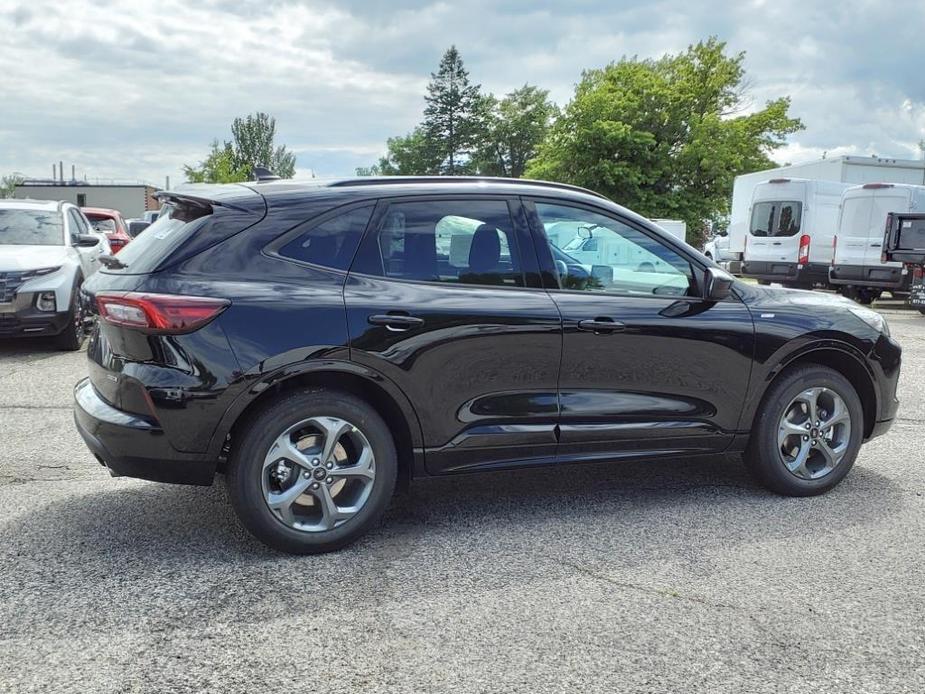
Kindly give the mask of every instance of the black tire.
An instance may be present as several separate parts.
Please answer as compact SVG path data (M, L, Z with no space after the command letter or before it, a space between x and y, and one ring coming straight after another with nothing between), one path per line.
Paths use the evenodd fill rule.
M764 397L754 421L751 436L744 457L746 465L761 484L778 494L801 497L822 494L833 488L847 475L854 463L862 443L864 422L862 405L859 396L849 381L838 372L823 366L804 366L786 370L772 383ZM837 393L845 403L849 414L851 427L846 450L842 459L829 473L817 479L804 479L793 474L783 462L778 441L778 428L785 410L795 397L805 390L813 387L825 387Z
M395 445L388 427L375 410L361 400L349 394L322 388L314 388L285 395L261 410L247 422L234 442L228 466L227 485L232 505L242 523L257 539L278 550L293 554L314 554L337 550L358 539L377 523L386 509L395 489L398 467ZM368 498L353 516L329 530L307 531L294 529L275 516L267 505L263 490L263 462L274 441L289 428L310 417L335 417L345 420L361 430L371 446L375 461L375 476Z
M919 307L918 310L921 313L919 314L925 315L925 307Z
M72 292L71 304L68 316L68 323L64 330L54 338L55 344L57 348L63 351L76 351L80 349L86 337L86 332L84 324L84 315L80 301L80 284L78 284Z

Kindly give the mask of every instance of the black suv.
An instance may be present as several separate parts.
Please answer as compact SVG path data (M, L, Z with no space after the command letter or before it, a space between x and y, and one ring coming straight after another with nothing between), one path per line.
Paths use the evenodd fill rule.
M543 182L455 178L369 178L314 184L285 182L190 187L160 195L168 212L83 286L84 298L101 319L88 349L89 377L75 386L77 427L91 450L113 473L164 482L208 485L224 471L234 507L245 525L262 541L287 552L308 553L335 549L359 537L378 520L397 486L413 478L524 466L739 452L763 484L782 495L812 495L831 489L848 473L863 442L886 431L895 415L900 351L879 314L832 295L758 287L736 281L699 253L640 216L586 190Z

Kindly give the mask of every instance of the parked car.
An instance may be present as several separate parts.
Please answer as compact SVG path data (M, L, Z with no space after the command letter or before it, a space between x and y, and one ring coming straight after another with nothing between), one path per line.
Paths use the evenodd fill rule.
M78 350L84 341L87 318L78 290L84 281L98 270L101 256L110 252L105 235L94 232L79 208L69 203L48 201L0 200L0 337L53 336L61 349Z
M730 250L730 240L727 232L723 231L716 234L706 242L703 248L704 255L714 262L723 266L734 259L734 255Z
M142 217L143 221L153 224L158 218L161 210L149 210L144 212Z
M247 528L262 541L289 553L331 551L356 539L377 523L396 487L413 478L584 461L618 461L739 452L762 484L783 495L806 496L829 491L848 474L862 443L887 431L896 414L900 351L880 314L836 296L743 284L646 219L586 190L551 183L476 178L361 178L324 184L268 183L190 187L162 194L171 210L83 286L100 321L88 346L89 376L75 386L75 419L86 444L112 473L166 482L209 485L218 471L226 474L232 505ZM547 229L570 227L600 240L598 255L577 260L548 241ZM611 246L629 245L657 267L611 265Z
M126 220L127 231L130 237L134 239L136 237L143 231L149 227L152 224L142 219L133 219Z
M82 208L82 210L94 229L105 234L109 242L112 254L117 253L133 239L128 232L127 224L119 211L112 209L89 207Z
M742 270L742 276L756 279L763 283L778 282L790 287L812 288L816 286L828 287L828 272L832 257L832 245L837 225L841 195L850 185L836 182L798 179L773 179L755 186L752 202Z
M833 243L833 256L829 282L847 297L868 305L879 297L884 290L902 294L909 291L911 276L903 262L884 262L881 257L886 220L890 213L914 213L925 208L925 186L882 183L870 183L849 188L843 193L837 234Z

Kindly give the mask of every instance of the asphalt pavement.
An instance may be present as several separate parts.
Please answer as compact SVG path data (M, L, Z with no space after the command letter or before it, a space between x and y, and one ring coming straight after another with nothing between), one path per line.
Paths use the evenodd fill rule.
M298 559L270 551L249 537L231 513L222 484L198 489L111 477L91 456L72 426L71 387L86 371L84 353L60 353L39 341L0 343L0 691L7 692L712 692L925 692L925 433L925 316L886 305L885 313L904 351L900 417L890 434L865 445L852 473L834 492L811 500L779 498L755 486L736 459L709 458L690 461L571 466L418 482L394 502L381 526L346 551Z

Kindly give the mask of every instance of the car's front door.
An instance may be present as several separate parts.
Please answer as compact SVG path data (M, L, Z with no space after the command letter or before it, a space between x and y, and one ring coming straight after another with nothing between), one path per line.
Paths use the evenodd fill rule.
M703 268L676 243L641 224L604 209L537 199L526 203L547 280L564 322L563 354L559 385L560 407L560 461L715 452L725 449L740 426L739 417L747 390L755 335L749 310L736 298L710 303L700 298ZM561 248L547 241L546 229L557 229ZM581 259L571 258L567 248L582 248ZM572 239L563 238L563 228L571 230ZM589 247L596 249L592 255L584 251Z
M75 208L71 207L66 212L68 235L68 242L78 255L84 277L90 277L99 267L100 263L99 258L104 252L103 241L92 247L83 247L79 245L79 236L84 235L90 235L91 231L83 216Z
M495 197L446 199L425 197L380 202L348 275L345 294L352 360L376 370L397 384L412 401L421 423L427 469L431 474L464 470L556 461L557 381L561 351L561 322L557 308L541 284L529 228L518 200Z

